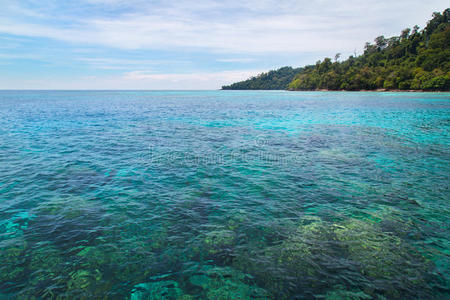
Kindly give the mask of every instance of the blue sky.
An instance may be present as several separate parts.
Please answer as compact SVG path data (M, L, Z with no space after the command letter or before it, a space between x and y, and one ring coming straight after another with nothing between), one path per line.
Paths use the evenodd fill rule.
M279 0L220 1L208 0L187 1L99 0L62 1L58 0L0 0L0 89L219 89L221 85L244 79L261 72L287 65L300 66L312 63L327 56L332 57L339 51L344 59L354 53L360 54L365 43L382 34L386 36L398 35L403 28L419 25L421 29L434 11L443 11L448 5L448 1L398 0L359 1L299 0L295 1Z

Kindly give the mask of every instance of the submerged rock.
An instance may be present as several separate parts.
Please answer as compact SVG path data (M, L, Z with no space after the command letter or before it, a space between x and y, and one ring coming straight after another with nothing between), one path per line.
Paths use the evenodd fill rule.
M359 300L370 299L374 299L372 296L368 295L362 291L358 290L347 290L342 287L343 286L339 286L335 289L328 292L324 295L320 295L316 298L328 300ZM377 297L376 299L382 300L385 297Z
M96 282L101 280L102 279L102 275L98 269L92 271L88 270L81 270L73 271L70 275L70 279L67 284L68 289L71 290L73 289L82 290L87 288Z
M263 289L254 285L250 285L251 277L237 270L227 267L204 266L197 276L196 274L190 278L190 283L194 285L202 288L202 299L214 299L218 300L239 299L268 299L268 293Z
M348 258L357 264L362 274L371 280L376 280L374 288L391 297L401 297L420 285L424 290L427 285L428 278L431 273L432 264L428 261L414 249L397 236L382 231L377 226L354 219L351 219L339 225L334 224L334 232L338 241L340 241L347 252Z
M78 197L65 197L51 200L43 203L38 207L34 211L35 218L29 221L25 234L27 240L36 241L50 241L55 245L65 250L82 245L89 244L102 234L103 229L102 224L108 223L108 217L105 211L95 201L91 201Z
M235 233L230 230L222 229L224 230L215 230L207 233L204 240L205 247L210 254L217 254L221 252L229 252L235 241Z
M431 263L399 237L387 232L383 232L377 223L364 222L356 219L350 218L340 222L328 222L316 217L309 217L303 219L297 229L286 239L277 245L268 247L256 253L249 253L237 258L234 262L236 267L254 275L259 283L264 286L278 299L287 299L297 294L313 296L328 289L330 285L336 285L346 281L350 286L349 291L356 287L372 297L383 295L389 298L396 298L413 297L412 292L420 288L421 295L426 297L430 279L433 273Z
M1 259L0 270L0 288L4 289L8 287L22 276L24 275L25 270L25 258L26 242L21 239L17 239L13 240L4 241L0 242L0 255Z
M135 286L129 300L160 300L164 299L177 300L188 300L193 299L190 295L184 294L183 290L179 288L177 281L167 280L169 281L161 281L145 283L142 283Z

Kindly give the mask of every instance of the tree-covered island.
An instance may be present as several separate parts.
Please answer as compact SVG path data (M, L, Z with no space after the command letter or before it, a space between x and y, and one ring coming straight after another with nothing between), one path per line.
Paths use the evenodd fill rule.
M400 35L389 38L382 36L377 37L373 43L366 43L363 54L358 56L351 56L345 61L338 61L341 54L336 54L334 60L327 58L315 64L296 69L289 67L285 67L227 86L223 86L222 89L247 89L330 90L345 90L349 91L368 90L407 90L450 91L450 25L449 21L450 9L446 9L443 13L435 12L424 29L420 30L417 25L403 30Z

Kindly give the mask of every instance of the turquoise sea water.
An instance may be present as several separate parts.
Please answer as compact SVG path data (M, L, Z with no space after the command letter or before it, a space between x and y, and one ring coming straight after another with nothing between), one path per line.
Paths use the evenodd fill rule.
M443 299L449 296L449 259L450 93L391 93L216 91L81 91L1 91L0 99L0 299L363 299Z

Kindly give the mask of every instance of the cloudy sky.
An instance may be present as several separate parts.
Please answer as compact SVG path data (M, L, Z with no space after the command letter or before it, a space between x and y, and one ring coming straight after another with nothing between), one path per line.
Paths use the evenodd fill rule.
M339 51L345 58L354 53L360 54L365 43L382 34L386 36L398 35L403 28L412 27L416 24L423 28L433 11L443 11L448 5L448 1L432 0L363 0L296 0L236 0L225 1L205 0L188 1L142 0L0 0L0 89L218 89L221 85L240 80L267 70L287 65L300 66L313 63L327 56L332 57Z

